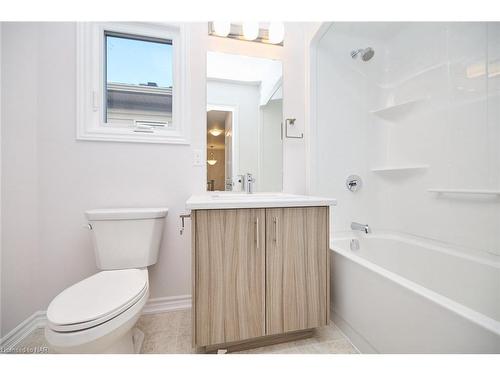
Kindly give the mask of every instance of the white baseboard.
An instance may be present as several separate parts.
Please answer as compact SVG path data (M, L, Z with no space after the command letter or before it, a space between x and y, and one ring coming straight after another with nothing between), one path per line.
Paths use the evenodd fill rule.
M144 308L142 314L152 314L170 311L183 310L191 308L191 295L180 295L182 296L165 297L153 298L149 299Z
M0 343L0 353L9 351L18 344L30 334L35 330L39 328L44 328L46 323L46 311L37 311L17 326L3 337L1 338Z
M3 337L0 339L0 354L3 352L7 352L17 345L35 330L40 328L44 328L46 324L46 311L37 311L17 326ZM142 314L152 314L164 312L182 310L191 308L191 295L182 295L180 296L153 298L149 299L142 311Z

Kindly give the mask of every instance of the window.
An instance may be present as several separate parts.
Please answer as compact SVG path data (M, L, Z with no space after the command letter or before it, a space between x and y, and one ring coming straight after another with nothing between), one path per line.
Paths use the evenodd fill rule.
M106 97L105 123L123 125L147 131L152 126L168 126L172 121L172 88L173 52L172 41L167 39L144 39L129 35L106 32L105 39L106 57L105 61L106 87L105 91Z
M185 32L182 28L157 24L117 23L80 23L78 30L78 53L77 106L78 110L77 127L77 139L90 140L165 143L188 143L187 127L184 123L186 119L186 106L184 102L188 59L184 58L185 53L184 40Z

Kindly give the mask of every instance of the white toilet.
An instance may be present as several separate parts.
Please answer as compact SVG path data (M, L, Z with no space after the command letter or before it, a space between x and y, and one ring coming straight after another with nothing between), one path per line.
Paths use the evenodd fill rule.
M149 296L148 266L156 264L165 221L168 209L162 208L150 208L146 209L103 209L86 211L92 236L98 268L102 271L71 286L55 297L48 307L45 334L48 342L57 352L66 353L135 353L139 352L143 337L142 332L133 328Z

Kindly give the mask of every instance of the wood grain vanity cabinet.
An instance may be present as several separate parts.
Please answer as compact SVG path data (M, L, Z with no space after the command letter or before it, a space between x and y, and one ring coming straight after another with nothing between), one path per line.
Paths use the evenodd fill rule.
M193 288L193 346L207 346L241 341L309 329L329 324L329 269L328 222L329 208L319 207L253 208L192 210Z
M328 324L328 278L329 274L328 259L328 207L305 207L303 208L279 208L266 210L266 334L277 334L317 327Z
M195 288L194 300L195 306L194 320L196 345L203 346L219 343L238 341L265 335L265 209L230 209L226 210L194 210Z

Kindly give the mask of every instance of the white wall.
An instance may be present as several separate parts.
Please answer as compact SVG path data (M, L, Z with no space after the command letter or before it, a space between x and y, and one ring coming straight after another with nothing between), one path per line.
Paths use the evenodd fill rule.
M10 23L4 25L2 40L2 109L2 159L3 251L2 274L2 335L37 310L45 310L51 299L63 289L96 271L94 256L88 233L83 229L84 221L83 211L90 208L114 207L167 206L169 211L159 262L150 269L151 297L175 296L190 294L190 236L179 236L179 214L184 212L184 202L192 193L205 191L205 167L192 167L192 148L204 149L205 138L205 61L203 24L193 24L190 53L192 72L188 98L192 113L192 146L75 141L75 23Z
M304 57L307 44L302 34L309 24L286 24L285 48L218 38L207 38L207 23L191 23L191 45L188 50L192 71L188 99L191 110L191 127L192 141L191 146L75 141L75 23L6 23L2 31L2 96L1 162L2 166L1 196L2 210L2 274L1 295L2 315L1 332L2 336L37 310L45 310L51 299L65 288L96 271L93 251L88 234L84 229L84 210L99 207L148 206L166 206L170 209L158 264L150 269L152 297L190 295L190 237L179 237L179 213L184 212L184 202L191 194L206 191L206 167L193 167L192 151L206 149L206 48L223 52L282 59L284 63L284 117L299 118L298 126L303 128L305 87ZM304 141L294 141L290 148L285 140L285 191L304 191Z
M4 23L2 27L2 131L1 139L2 143L2 279L2 335L39 308L39 282L38 221L38 172L37 168L38 148L37 142L38 88L38 27L33 24L24 24L17 27Z
M290 129L290 135L299 135L304 132L305 138L301 139L284 138L283 145L283 188L285 192L302 194L306 192L306 142L309 135L307 131L307 123L306 105L309 95L307 88L308 81L309 43L319 23L286 23L286 38L283 50L283 58L285 62L294 62L284 64L283 73L283 94L284 98L283 105L283 119L295 118L295 129Z
M492 74L500 56L500 26L496 23L431 23L399 24L337 23L322 38L318 52L318 99L317 146L312 166L316 174L314 192L334 196L340 200L334 214L333 228L336 232L348 230L350 221L366 221L377 230L390 230L432 239L478 252L500 254L500 215L500 199L494 197L466 196L438 196L426 191L430 188L482 189L500 189L500 106L499 75ZM389 119L371 114L370 110L419 98L423 100L402 115ZM365 187L354 195L343 186L349 173L359 173L365 181ZM403 172L373 172L372 167L423 164L430 168ZM350 59L350 50L368 47L374 47L375 57L367 62ZM470 77L467 72L474 66L485 67L485 62L489 67L489 79L486 74Z
M238 161L235 175L247 173L252 173L256 178L256 188L258 188L261 180L259 175L258 160L258 147L259 111L260 89L260 85L213 80L207 80L207 104L212 105L221 105L237 107L237 117L236 122L233 122L233 135L235 143L235 147L233 151L233 155Z

